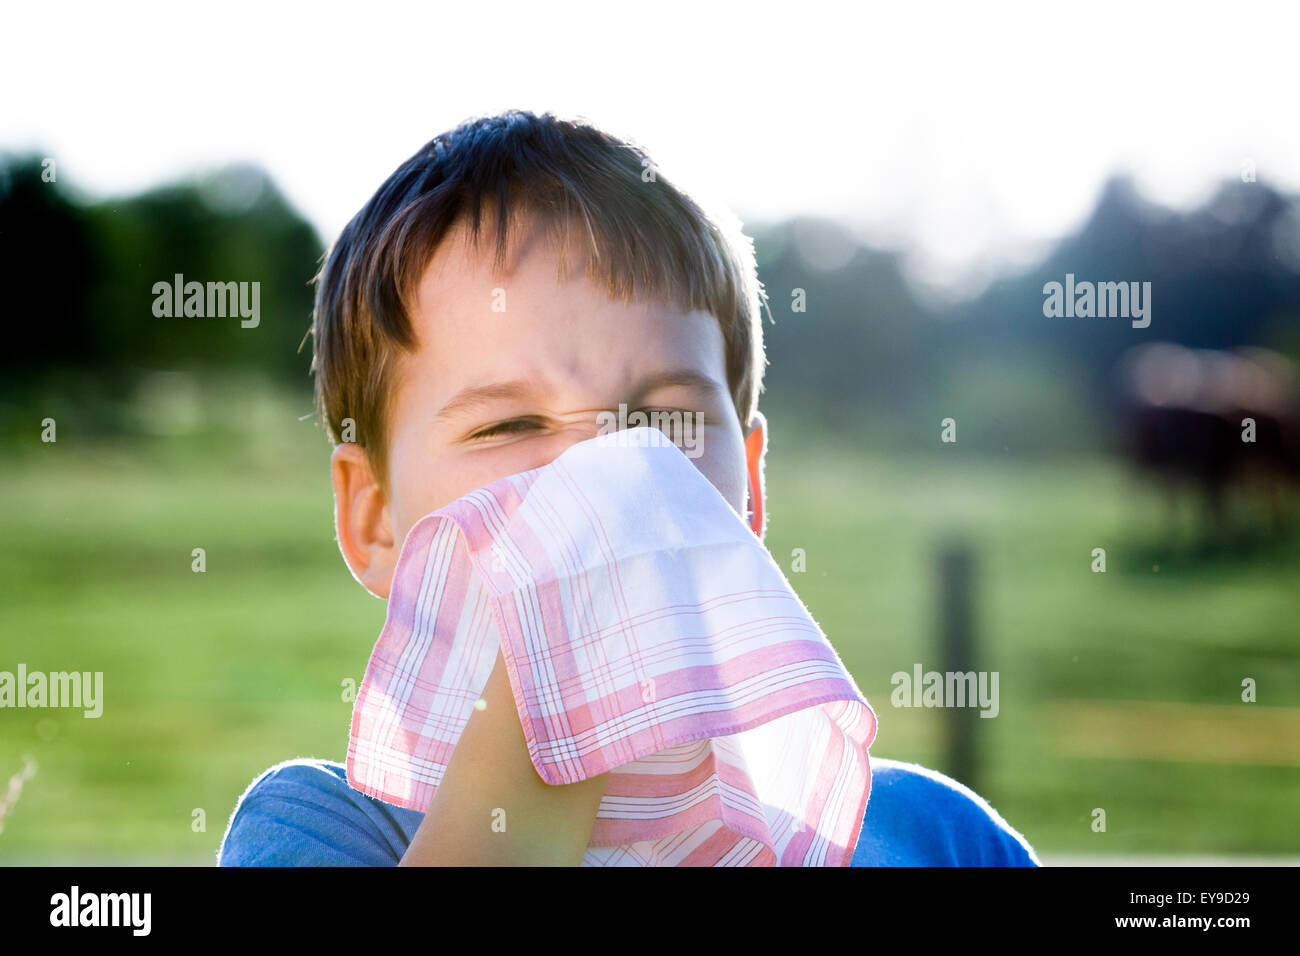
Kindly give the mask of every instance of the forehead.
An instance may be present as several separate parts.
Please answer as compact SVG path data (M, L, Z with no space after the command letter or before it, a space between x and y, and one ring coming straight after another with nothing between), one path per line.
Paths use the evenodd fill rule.
M634 301L617 299L603 281L595 281L587 275L589 247L572 240L563 251L567 273L560 275L561 250L541 225L523 219L510 238L507 259L500 271L494 267L495 231L487 221L476 246L463 222L449 232L423 270L413 290L411 317L418 348L401 359L407 379L413 371L426 394L448 394L467 385L491 384L496 377L526 377L559 392L614 391L632 377L651 369L690 368L714 379L726 388L725 347L718 319L707 313L645 298Z

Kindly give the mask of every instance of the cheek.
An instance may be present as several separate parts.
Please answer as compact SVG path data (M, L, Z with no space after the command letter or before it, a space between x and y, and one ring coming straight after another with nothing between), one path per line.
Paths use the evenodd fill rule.
M413 526L426 515L451 502L464 493L456 490L463 482L464 478L454 464L441 460L427 448L418 448L408 445L394 448L390 461L390 514L395 540L400 545Z
M432 503L436 498L436 489L426 486L426 481L417 474L391 474L390 512L394 539L400 548L410 530L421 517L437 508Z
M540 455L534 442L522 442L484 454L437 453L434 448L404 449L393 456L394 468L390 476L392 492L390 501L394 535L399 543L419 520L469 493L507 476L543 465L548 459Z
M725 434L707 436L703 454L692 460L696 467L714 486L735 511L743 517L748 494L748 484L743 445L738 430L735 435ZM713 442L707 443L711 437Z

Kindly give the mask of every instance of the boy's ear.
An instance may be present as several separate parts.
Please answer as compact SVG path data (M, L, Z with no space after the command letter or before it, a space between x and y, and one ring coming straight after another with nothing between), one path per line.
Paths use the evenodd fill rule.
M341 443L335 447L331 461L331 474L334 492L336 534L341 553L351 573L371 594L384 599L388 598L397 556L387 498L373 474L366 451L354 443Z
M767 425L764 415L756 410L745 433L745 444L750 520L751 528L761 541L765 534L765 494L764 469L767 446Z

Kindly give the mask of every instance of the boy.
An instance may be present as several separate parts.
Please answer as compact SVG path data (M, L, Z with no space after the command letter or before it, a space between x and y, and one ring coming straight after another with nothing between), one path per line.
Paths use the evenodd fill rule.
M351 573L370 593L387 600L402 542L419 518L501 477L546 465L572 444L597 436L603 413L618 408L693 413L703 429L696 466L761 538L764 529L763 476L766 430L756 405L763 369L759 284L750 240L662 179L642 151L586 123L513 111L470 121L434 140L399 168L344 230L320 272L313 332L318 404L334 443L332 471L338 544ZM257 777L237 803L218 854L218 865L578 865L589 840L608 775L561 787L544 784L531 764L501 655L482 695L487 706L471 716L427 812L404 810L352 790L340 763L288 760ZM1039 865L1030 846L978 796L946 777L913 765L872 758L873 788L852 865ZM509 832L486 835L492 807L511 806Z

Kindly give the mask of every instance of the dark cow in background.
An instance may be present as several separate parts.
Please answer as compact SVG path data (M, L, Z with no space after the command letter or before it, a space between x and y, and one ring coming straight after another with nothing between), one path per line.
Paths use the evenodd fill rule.
M1130 349L1119 361L1129 456L1139 469L1164 484L1173 507L1180 485L1198 491L1212 532L1224 532L1230 526L1234 496L1266 504L1274 534L1286 533L1293 522L1290 497L1300 483L1300 377L1294 363L1278 353L1258 348L1242 348L1229 352L1191 349L1168 343L1154 343Z

